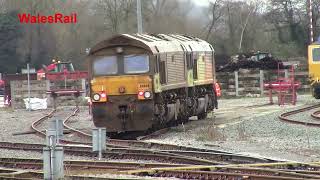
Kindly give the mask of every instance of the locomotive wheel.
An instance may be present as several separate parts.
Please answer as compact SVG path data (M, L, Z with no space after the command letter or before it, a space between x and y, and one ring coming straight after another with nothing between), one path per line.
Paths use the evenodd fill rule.
M315 87L317 88L314 88L313 93L313 95L316 99L320 99L320 88L319 87Z
M208 113L206 112L204 113L202 113L198 115L197 114L198 120L202 120L207 118Z

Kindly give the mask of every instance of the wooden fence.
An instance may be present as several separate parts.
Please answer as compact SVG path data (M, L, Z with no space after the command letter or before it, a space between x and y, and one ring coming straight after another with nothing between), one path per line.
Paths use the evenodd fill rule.
M47 102L49 107L51 107L53 102L52 103L52 98L47 94L45 93L49 90L56 90L68 88L71 89L77 89L81 90L86 91L85 80L86 79L82 79L78 80L68 80L66 83L62 82L55 82L47 80L31 80L30 83L31 88L30 91L30 96L33 98L40 98L42 99L47 98ZM12 107L16 109L19 108L23 108L25 107L23 99L27 98L28 96L28 84L26 80L18 80L16 81L12 81L10 82L11 92L11 101ZM63 105L76 104L73 102L71 102L75 100L74 99L71 95L66 97L61 97L57 98L57 104ZM86 94L82 94L83 98Z
M278 77L290 77L291 73L287 69L278 74L277 70L239 70L241 71L229 72L217 72L217 80L221 87L223 96L261 96L266 95L268 91L264 88L263 84L272 81L276 81ZM308 80L308 71L306 70L297 69L295 73L295 80L300 82L301 86L297 92L304 93L310 92L310 88Z

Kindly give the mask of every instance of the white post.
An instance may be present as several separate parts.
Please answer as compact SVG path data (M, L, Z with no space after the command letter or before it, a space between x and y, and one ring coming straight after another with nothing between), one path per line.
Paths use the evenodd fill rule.
M263 96L264 94L264 71L262 70L260 70L260 92L261 90L260 95Z
M309 13L308 12L309 16L309 22L310 20L309 24L310 23L309 27L310 35L310 43L311 45L314 41L313 35L314 37L313 28L313 6L312 8L313 3L312 0L308 0L309 4L309 9L308 7Z
M87 79L81 79L81 83L82 91L83 89L84 93L82 93L82 97L86 97L87 93L86 80Z
M99 151L99 155L98 159L101 160L102 156L102 147L101 142L102 144L101 139L101 128L99 128L98 131L99 131L98 134L98 139L99 143L98 144L99 148L98 146Z
M288 77L289 72L288 74L288 69L285 69L284 71L286 80L289 76Z
M239 96L239 86L238 75L238 71L236 71L234 72L235 76L235 84L236 96Z
M48 179L52 180L59 179L63 179L64 177L64 165L63 161L64 157L63 152L63 147L59 146L58 147L56 142L57 138L57 132L54 130L47 130L46 135L47 142L46 147L43 148L43 165L44 179Z
M137 19L138 33L142 33L143 32L142 27L142 19L141 4L141 0L138 0L136 1L137 5Z
M101 160L102 156L102 152L105 152L106 150L106 128L97 128L93 129L92 143L93 152L98 152L98 159Z
M28 90L28 106L29 104L28 110L31 111L30 98L31 94L30 96L31 92L30 94L30 70L29 63L27 63L27 76Z

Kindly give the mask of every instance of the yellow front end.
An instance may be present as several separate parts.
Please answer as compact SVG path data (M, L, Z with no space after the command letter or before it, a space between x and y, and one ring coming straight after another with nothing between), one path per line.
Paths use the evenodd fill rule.
M311 83L315 83L320 81L320 45L318 44L312 44L314 45L310 45L308 49L308 57L309 71L309 75L312 81L314 81Z
M148 75L123 75L121 76L106 76L94 77L91 81L91 91L92 107L93 121L96 127L105 127L108 133L109 132L143 131L152 127L153 111L154 113L153 104L152 78Z
M146 99L142 96L141 92L152 92L152 79L147 75L127 75L125 76L110 76L94 77L91 81L91 94L93 95L97 93L99 94L104 93L105 93L105 98L97 101L92 98L93 103L94 102L104 102L108 101L108 96L129 95L137 95L138 100L139 99ZM139 94L140 91L140 96Z

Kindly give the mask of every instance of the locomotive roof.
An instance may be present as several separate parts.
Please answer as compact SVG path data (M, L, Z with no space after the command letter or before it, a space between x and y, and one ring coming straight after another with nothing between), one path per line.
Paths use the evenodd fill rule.
M150 51L154 54L165 52L189 51L214 51L211 45L207 42L198 38L190 36L185 35L171 34L119 34L108 39L100 42L91 48L90 53L91 54L105 48L118 46L125 45L131 45L143 48Z

